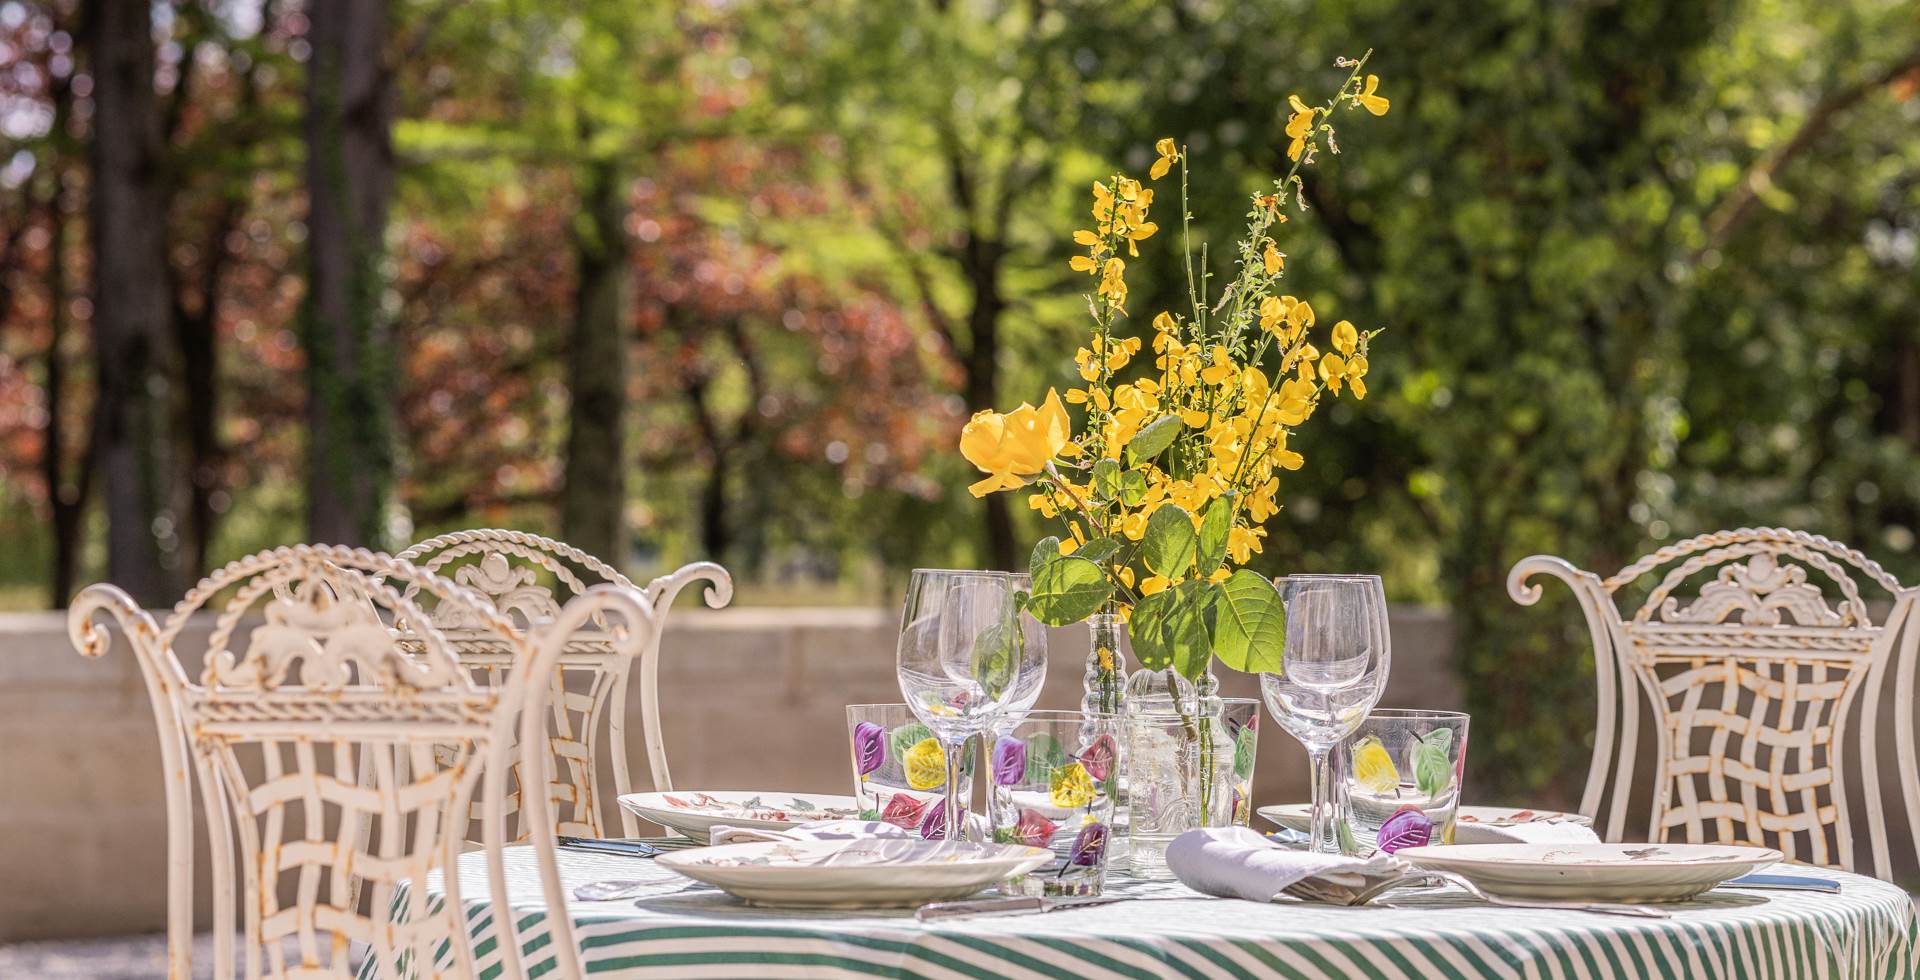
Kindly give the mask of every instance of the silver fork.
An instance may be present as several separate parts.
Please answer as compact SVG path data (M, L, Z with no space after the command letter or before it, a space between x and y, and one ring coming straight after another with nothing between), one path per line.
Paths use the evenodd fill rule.
M1644 918L1671 918L1671 911L1654 906L1639 904L1508 898L1489 894L1464 877L1449 872L1429 872L1423 875L1392 879L1369 887L1356 895L1353 905L1363 905L1390 891L1407 887L1453 884L1479 900L1498 907L1581 911Z

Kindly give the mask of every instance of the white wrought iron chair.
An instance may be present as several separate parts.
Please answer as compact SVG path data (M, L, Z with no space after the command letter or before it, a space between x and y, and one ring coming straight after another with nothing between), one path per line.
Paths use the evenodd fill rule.
M588 622L570 636L550 685L551 721L545 734L555 775L547 790L562 834L606 837L601 788L596 760L599 734L607 732L616 797L633 792L626 737L628 688L637 657L610 648L602 623ZM528 627L553 620L560 607L549 581L572 596L585 593L591 580L631 588L629 578L599 558L552 538L506 529L471 529L423 540L402 551L397 557L489 596L502 613ZM689 583L706 580L705 600L712 609L725 606L732 598L731 576L719 564L699 561L653 580L643 590L655 614L652 630L639 654L642 723L650 771L656 791L672 789L661 725L658 677L660 639L671 604ZM500 684L514 656L490 632L472 632L453 610L433 617L435 624L450 637L462 664L489 685ZM637 816L618 807L625 836L640 834ZM509 816L520 810L522 784L516 776L509 791ZM515 839L526 836L524 816Z
M1892 873L1885 788L1895 782L1881 764L1878 742L1881 694L1893 684L1900 804L1910 826L1920 811L1920 777L1916 773L1913 683L1920 629L1915 590L1906 588L1860 552L1821 536L1780 528L1745 528L1702 535L1653 552L1605 579L1549 555L1528 556L1511 569L1507 589L1516 603L1533 605L1543 592L1530 578L1548 574L1569 584L1585 613L1595 653L1599 711L1595 747L1580 807L1610 841L1623 839L1638 747L1641 696L1652 713L1657 759L1647 840L1763 844L1794 858L1855 871L1857 861L1851 803L1863 800L1871 874L1887 879ZM1884 593L1886 612L1877 618L1861 591L1861 580ZM1864 773L1859 788L1848 785L1850 773ZM1638 605L1623 619L1621 599ZM1644 599L1631 586L1645 576ZM1599 818L1604 795L1609 806L1604 823Z
M231 563L195 586L160 625L115 586L97 583L78 594L69 613L70 638L83 654L98 657L110 647L109 617L126 633L147 683L160 739L167 815L169 976L191 977L194 825L190 783L197 783L211 847L214 977L235 977L235 927L244 939L244 977L349 976L348 946L364 943L374 976L476 976L457 867L470 800L481 799L489 899L495 909L506 909L504 789L515 728L539 731L546 686L512 680L492 689L475 683L422 607L399 588L458 610L472 629L493 633L539 676L558 661L570 632L588 619L613 615L615 645L634 652L653 631L651 606L632 588L601 587L568 604L551 625L523 632L472 591L384 555L341 547L299 546L265 552ZM533 857L545 890L547 929L559 976L581 974L554 857L552 814L537 806L530 815ZM175 645L191 616L231 589L217 615L198 681L189 678ZM520 946L511 924L492 956L506 976L521 976ZM532 780L543 780L547 754L528 751L518 761ZM442 872L444 901L428 901L428 875ZM433 752L453 746L451 765L434 765ZM246 900L236 920L235 874ZM368 915L359 911L362 885L369 891ZM401 624L408 640L397 639L389 623Z

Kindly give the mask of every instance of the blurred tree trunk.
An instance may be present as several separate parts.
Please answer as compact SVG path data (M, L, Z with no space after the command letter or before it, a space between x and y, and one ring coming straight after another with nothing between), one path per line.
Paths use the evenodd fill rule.
M705 444L709 465L701 490L700 542L706 558L724 563L732 542L731 528L727 513L727 500L730 490L728 468L729 441L721 431L721 426L708 400L709 379L704 373L694 372L687 380L683 389L693 414L696 428Z
M165 245L167 218L162 177L160 115L153 84L155 64L149 5L118 0L89 0L82 16L94 83L89 221L93 256L93 332L99 384L96 437L107 512L108 577L145 606L161 606L179 598L175 577L175 511L182 497L180 471L170 443L175 412L172 311Z
M577 258L578 279L569 371L571 398L561 517L563 536L568 542L618 565L627 551L622 516L625 499L624 423L626 414L629 248L625 225L628 193L614 161L596 158L581 168L581 213L575 219L572 238Z
M998 241L985 238L976 227L967 232L960 261L970 283L969 344L962 361L964 374L964 393L969 411L996 407L1000 343L1000 317L1007 304L1001 290L1000 260L1005 250ZM1009 571L1019 568L1009 500L1012 494L996 493L984 497L989 567Z
M73 593L78 570L81 525L92 482L94 449L90 435L71 486L66 478L64 418L68 393L63 349L69 325L69 288L65 265L68 220L62 204L64 179L61 167L54 167L54 189L48 210L52 225L49 263L50 335L45 376L46 422L42 457L43 477L47 490L53 540L53 560L48 603L53 608L65 608Z
M185 285L179 279L181 270L169 268L177 276L170 287L175 301L174 319L184 370L183 402L189 496L187 508L185 566L197 577L207 572L217 515L214 499L223 489L226 458L217 427L220 410L218 332L222 278L231 257L226 239L246 214L251 170L244 169L235 175L220 174L216 197L206 218L200 251L204 257L195 278ZM233 119L241 125L229 128L223 139L234 152L249 152L256 137L234 133L250 134L257 106L259 62L256 58L238 78L239 92ZM184 69L170 105L168 135L169 144L195 92L193 84L200 74L196 66ZM172 197L185 195L184 174L167 189ZM198 25L212 15L195 7L189 19ZM202 29L197 40L191 36L185 47L192 49L212 35Z
M52 129L58 146L48 164L51 187L46 200L50 232L48 268L48 294L51 307L45 378L46 420L41 461L54 541L48 605L64 609L72 595L78 572L80 532L93 477L95 425L87 425L89 434L71 482L67 479L65 421L69 394L64 353L70 314L70 286L67 275L69 218L65 207L67 162L66 137L72 103L70 76L57 80L52 88L55 113Z
M377 546L383 542L383 517L395 470L391 415L394 372L386 318L382 312L385 219L393 182L393 157L390 141L393 95L384 56L390 21L385 0L331 0L311 6L306 114L309 278L303 327L307 357L309 442L307 480L309 537L316 542Z

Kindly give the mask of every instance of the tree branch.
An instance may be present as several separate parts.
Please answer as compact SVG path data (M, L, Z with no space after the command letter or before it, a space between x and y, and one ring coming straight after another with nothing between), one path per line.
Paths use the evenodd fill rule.
M1693 257L1696 264L1705 252L1722 247L1751 214L1761 195L1773 187L1775 178L1786 165L1810 148L1831 129L1841 114L1908 72L1920 71L1920 46L1916 46L1903 57L1865 78L1831 91L1819 100L1798 129L1790 138L1764 155L1710 212L1706 224L1706 241Z

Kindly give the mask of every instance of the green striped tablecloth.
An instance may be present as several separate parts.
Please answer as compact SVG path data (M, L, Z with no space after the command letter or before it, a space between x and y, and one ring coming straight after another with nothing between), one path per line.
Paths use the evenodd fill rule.
M922 925L907 912L809 912L754 909L642 859L561 851L560 868L567 887L608 879L647 880L650 892L637 900L572 904L575 932L589 973L596 977L972 977L1641 978L1909 978L1915 975L1916 922L1913 904L1905 891L1874 879L1833 872L1844 884L1842 894L1719 890L1676 909L1671 920L1490 907L1462 895L1434 892L1397 898L1396 907L1340 908L1285 902L1266 904L1204 898L1176 884L1136 883L1121 877L1108 886L1145 900L1039 915L965 919ZM530 975L547 973L545 916L529 852L515 847L507 855L515 915ZM494 977L498 919L482 900L468 908L484 977ZM486 895L483 854L462 857L463 894Z

